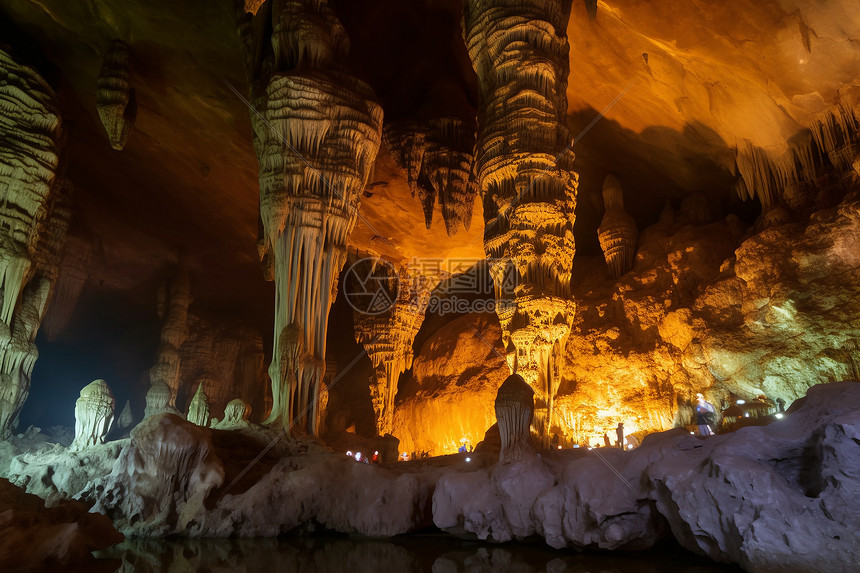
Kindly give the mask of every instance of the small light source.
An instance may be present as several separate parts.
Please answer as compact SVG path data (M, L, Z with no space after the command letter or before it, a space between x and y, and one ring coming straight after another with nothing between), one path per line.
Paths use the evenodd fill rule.
M469 457L465 458L466 463L467 462L469 462L472 460L470 459L472 458Z
M745 400L741 399L738 399L736 402L737 405L741 405L745 404Z
M783 414L782 413L778 413L774 416L778 419L782 419L783 418Z
M694 435L694 432L692 431L689 433L692 435Z
M592 447L588 447L589 452L591 449L592 451Z
M634 448L633 447L633 445L632 444L628 444L627 448L630 449Z
M575 444L574 443L573 448L577 448L577 450L580 446L579 444Z
M563 449L562 448L562 446L560 445L556 448L559 450Z
M380 452L376 451L375 450L374 455L378 455L379 453Z
M749 413L745 413L744 416L744 417L748 417L750 416Z
M361 452L357 452L355 455L355 460L359 462L362 456Z
M351 451L347 451L346 454L347 456L352 457L353 457L353 453Z

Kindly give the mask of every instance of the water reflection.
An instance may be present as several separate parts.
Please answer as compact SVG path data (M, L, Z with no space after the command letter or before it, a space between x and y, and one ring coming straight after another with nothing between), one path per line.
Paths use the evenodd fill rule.
M175 540L151 539L132 539L96 555L101 558L114 560L120 572L241 572L272 571L298 573L426 572L431 573L531 573L538 572L561 573L714 573L741 572L738 568L715 564L691 555L680 549L670 549L657 552L622 554L583 554L570 551L556 551L538 544L518 544L492 545L459 540L440 535L412 535L388 541L316 536L287 538Z

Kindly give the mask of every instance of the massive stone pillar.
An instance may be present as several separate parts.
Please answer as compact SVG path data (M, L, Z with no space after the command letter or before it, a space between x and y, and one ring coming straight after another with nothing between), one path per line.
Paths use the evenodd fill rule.
M573 169L572 141L565 123L569 48L566 35L571 0L466 0L464 10L463 33L479 83L480 94L475 162L476 179L484 198L485 233L484 243L496 289L497 311L501 323L511 371L520 374L536 393L535 428L548 440L553 420L553 401L558 388L564 348L575 309L570 299L570 281L575 250L573 232L577 179Z
M440 276L429 277L405 264L398 272L389 263L380 263L377 268L391 273L390 282L393 288L384 297L388 303L378 308L354 308L354 325L356 341L363 345L374 367L370 388L373 406L376 417L376 432L380 436L393 433L395 400L400 375L412 366L414 340L423 323L431 292L439 282ZM368 258L356 262L356 264L375 264L374 260ZM377 305L382 297L373 297Z
M239 30L249 74L255 146L260 165L261 258L269 265L276 287L273 359L269 371L272 382L273 405L267 421L289 428L296 423L310 434L318 433L319 415L318 403L325 366L325 348L328 314L336 292L336 280L346 259L347 240L357 220L359 200L377 153L381 137L382 112L370 87L349 74L340 63L348 50L349 39L329 3L324 0L282 0L263 3L252 17L246 13L239 21Z
M45 312L57 274L60 254L70 218L69 186L59 181L57 170L59 165L58 148L61 130L60 116L53 91L34 69L20 64L0 48L0 299L0 437L8 436L29 393L30 378L38 353L34 341Z

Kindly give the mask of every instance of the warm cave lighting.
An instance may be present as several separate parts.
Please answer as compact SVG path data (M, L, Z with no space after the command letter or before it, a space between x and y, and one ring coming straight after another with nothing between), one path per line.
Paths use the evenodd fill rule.
M556 447L558 448L556 449L561 450L562 448L562 446L560 445Z

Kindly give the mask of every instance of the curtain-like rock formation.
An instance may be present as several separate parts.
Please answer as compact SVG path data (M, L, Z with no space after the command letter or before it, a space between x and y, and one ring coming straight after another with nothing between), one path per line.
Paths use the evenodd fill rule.
M575 251L573 231L577 178L573 170L572 140L566 126L566 88L569 69L566 31L571 1L507 0L498 1L468 0L464 7L463 32L480 87L475 172L484 198L485 234L484 243L496 288L497 308L512 371L520 374L536 391L539 402L535 425L548 440L553 416L553 401L559 385L560 364L575 307L570 298L570 279Z
M59 182L56 175L59 164L58 149L61 130L60 116L53 91L34 69L19 64L6 52L0 49L0 178L0 294L2 301L0 308L0 437L5 437L13 426L29 392L30 378L38 353L34 341L45 312L57 273L58 262L70 216L68 197L70 188Z
M304 0L264 3L253 17L244 13L238 25L249 76L255 145L260 165L260 210L263 234L261 255L272 258L276 288L273 360L269 372L272 381L273 407L267 422L290 428L295 423L310 434L318 433L319 413L318 404L325 367L325 348L328 314L336 292L335 282L346 258L347 240L357 220L359 200L380 144L382 112L370 88L337 64L347 53L349 40L330 4L326 1Z
M617 279L632 268L635 256L637 236L637 229L634 219L624 210L623 197L623 191L619 181L614 176L610 175L605 178L602 192L604 201L605 214L598 229L598 238L607 264L613 277Z
M356 342L363 345L374 367L370 389L376 421L377 435L393 434L395 401L400 375L412 366L414 340L423 323L431 292L441 278L425 276L418 270L405 265L398 272L389 264L380 264L379 268L399 273L390 278L395 290L388 295L393 303L383 312L376 313L366 309L355 309L353 315ZM355 264L376 265L372 259L363 259Z
M115 400L111 391L105 380L100 379L94 381L83 388L75 406L75 438L71 446L72 450L82 449L92 445L102 444L113 423L115 407Z
M137 109L136 98L134 89L131 85L130 61L131 57L130 48L127 44L119 40L114 40L105 54L102 67L97 81L96 102L98 114L106 131L111 147L117 150L122 150L125 146L132 131L136 119Z
M509 463L517 461L535 450L531 442L530 429L534 414L534 390L517 374L511 374L499 388L494 404L501 442L500 457L500 463Z
M46 337L49 341L54 341L68 323L73 313L80 295L89 276L88 267L91 258L92 244L84 238L73 236L68 236L64 245L63 254L59 269L59 273L51 304L44 321L43 326Z

